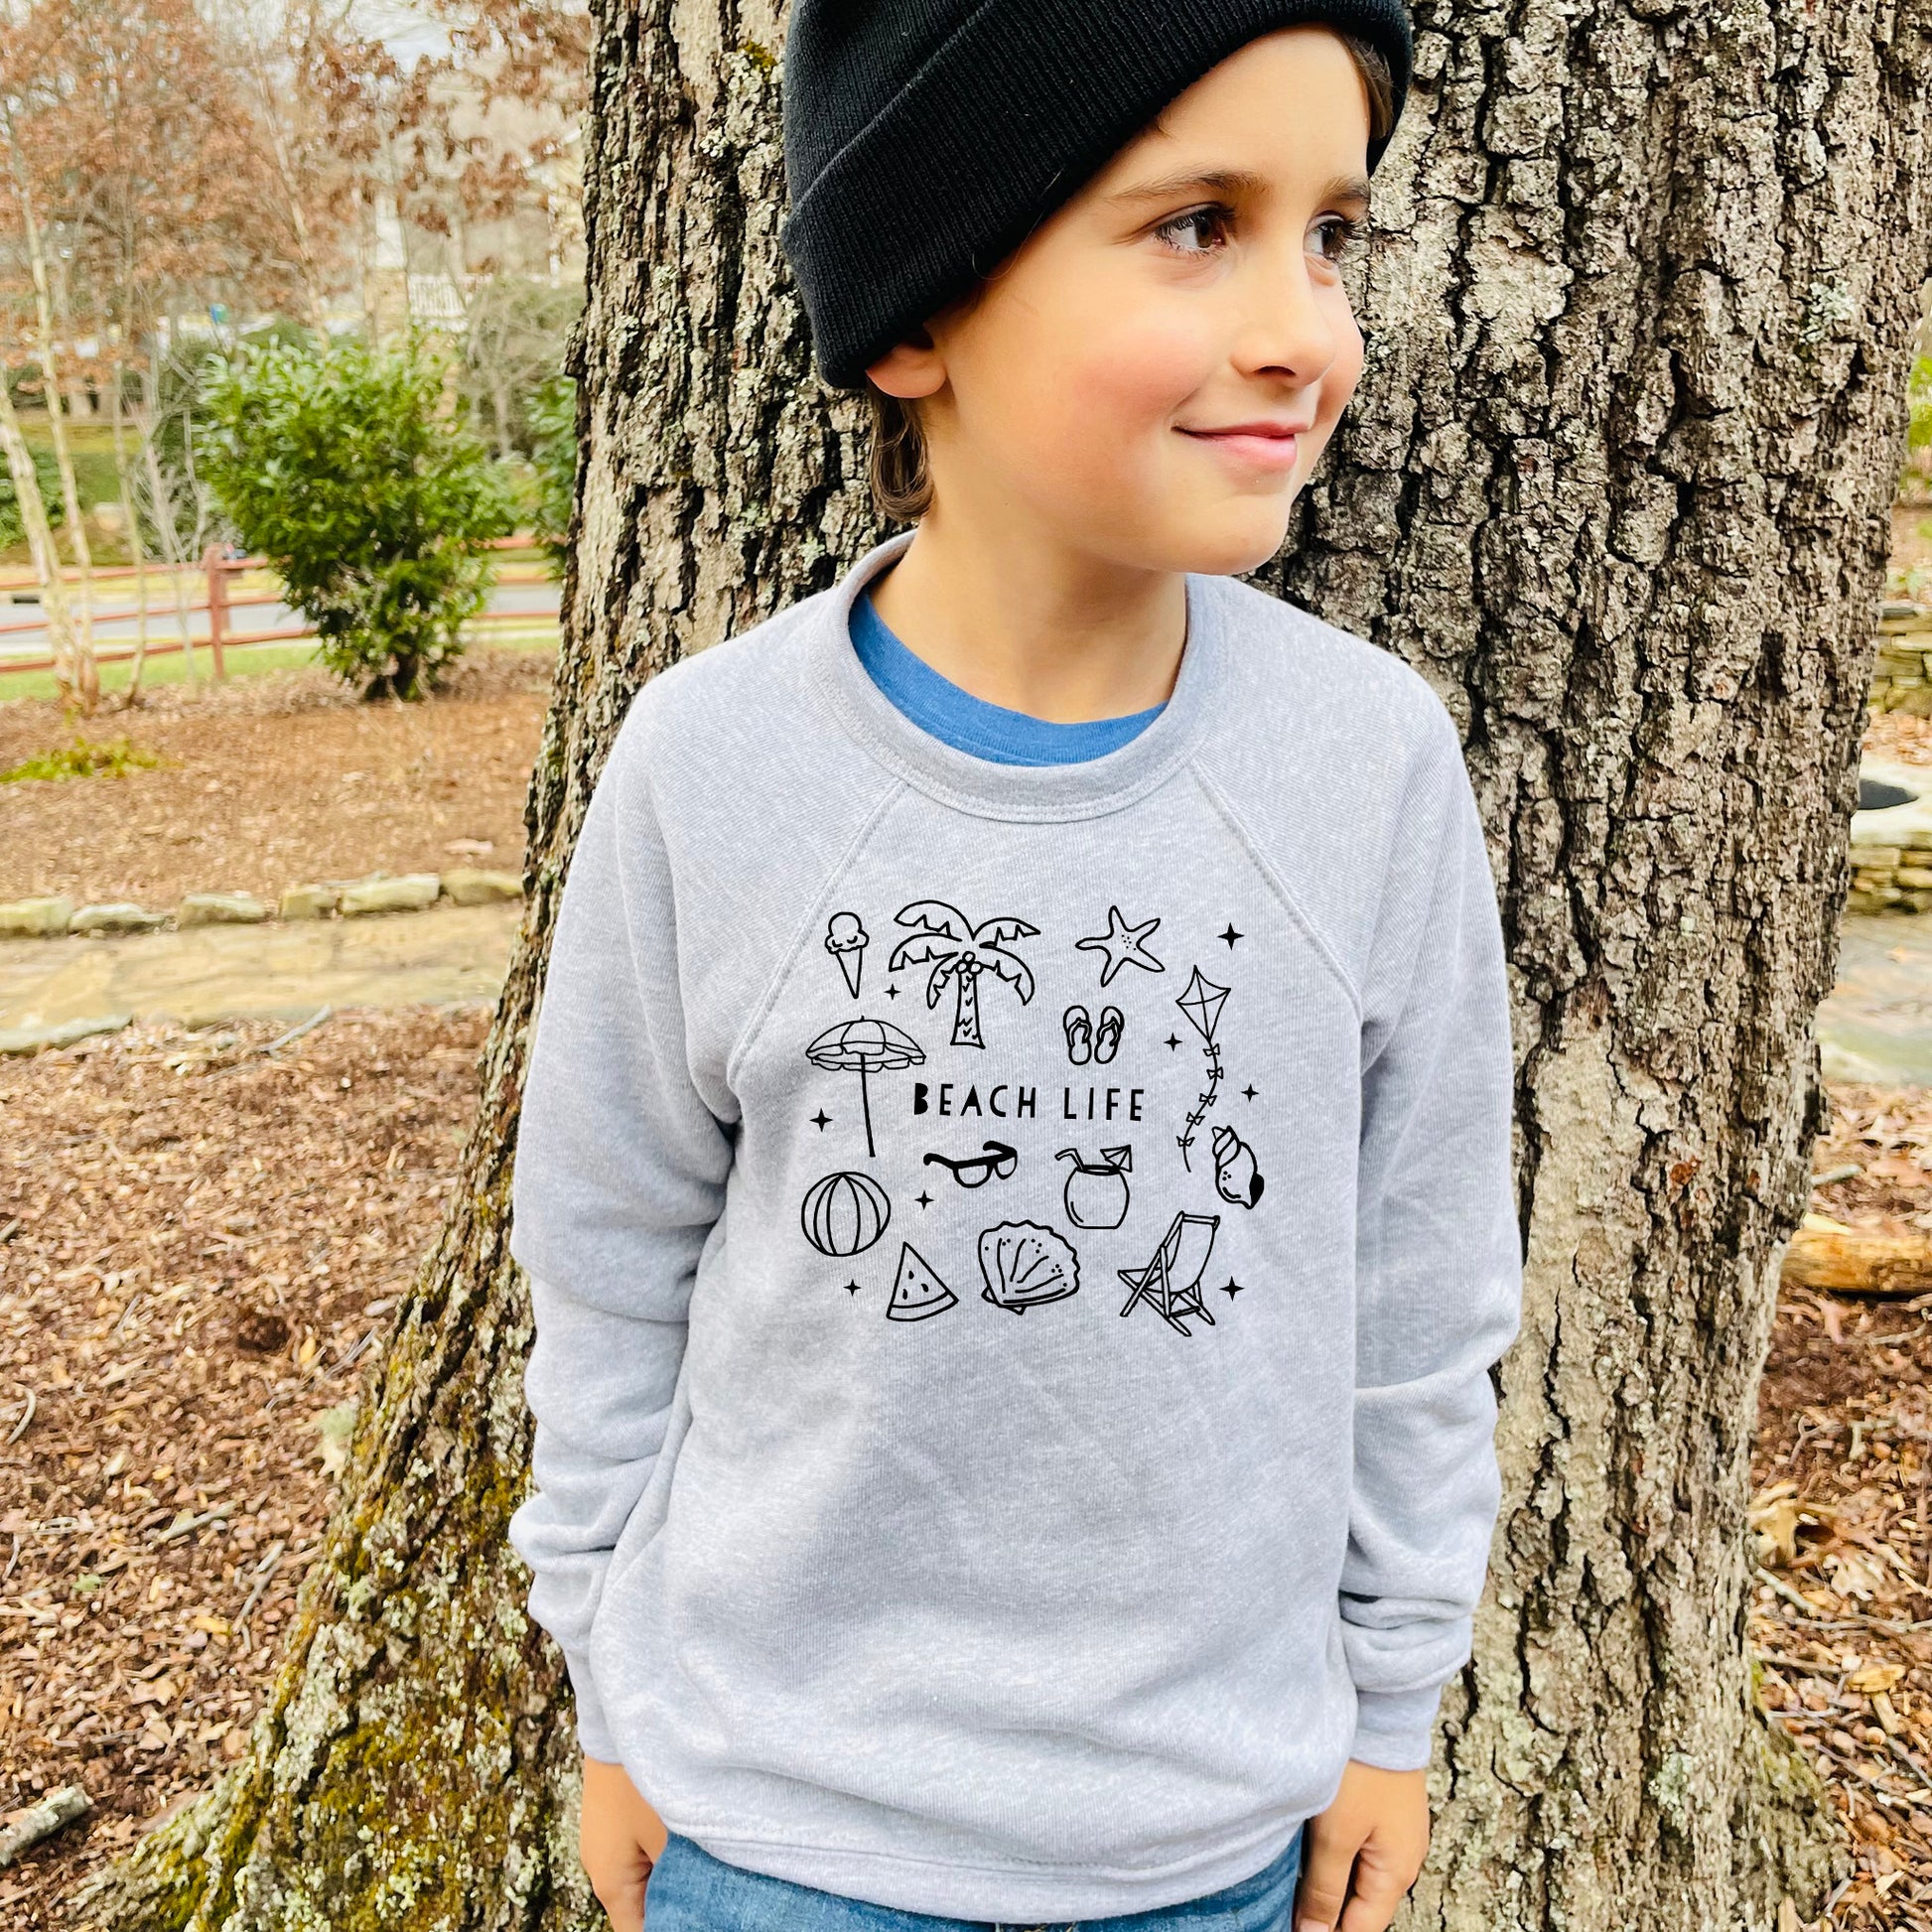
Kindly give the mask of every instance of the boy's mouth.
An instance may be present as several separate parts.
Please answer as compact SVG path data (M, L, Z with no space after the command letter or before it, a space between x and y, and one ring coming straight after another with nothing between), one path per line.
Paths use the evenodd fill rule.
M1300 436L1310 425L1257 420L1214 429L1195 429L1178 426L1180 433L1220 450L1244 465L1283 472L1293 468L1299 456Z

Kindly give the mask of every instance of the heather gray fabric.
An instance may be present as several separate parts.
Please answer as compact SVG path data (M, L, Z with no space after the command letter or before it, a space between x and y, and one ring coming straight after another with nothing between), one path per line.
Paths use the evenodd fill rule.
M918 731L869 680L846 628L854 594L912 539L880 544L831 589L656 677L635 700L590 806L564 896L523 1104L512 1250L532 1279L535 1489L509 1531L534 1573L529 1610L564 1649L586 1751L624 1767L669 1827L737 1865L909 1912L1031 1922L1126 1914L1207 1894L1261 1870L1335 1793L1347 1757L1399 1769L1427 1763L1440 1688L1465 1661L1499 1497L1491 1370L1519 1323L1520 1252L1511 1185L1512 1060L1500 927L1486 851L1452 720L1423 678L1396 658L1231 578L1190 576L1181 672L1163 715L1118 751L1075 764L1023 767L980 760Z

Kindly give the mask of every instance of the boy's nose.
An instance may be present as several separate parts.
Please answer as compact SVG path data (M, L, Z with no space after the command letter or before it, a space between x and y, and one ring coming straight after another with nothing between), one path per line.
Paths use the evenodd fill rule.
M1342 329L1353 326L1345 302L1323 301L1311 278L1305 255L1297 250L1292 257L1258 258L1252 265L1252 272L1240 278L1238 327L1230 357L1245 373L1279 373L1305 385L1320 378L1344 347Z

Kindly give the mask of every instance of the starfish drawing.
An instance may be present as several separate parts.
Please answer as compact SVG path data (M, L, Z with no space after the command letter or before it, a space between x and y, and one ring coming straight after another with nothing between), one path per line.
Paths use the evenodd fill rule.
M1158 915L1138 925L1128 925L1117 905L1109 905L1109 926L1106 933L1081 938L1076 943L1076 949L1101 951L1107 956L1100 984L1105 988L1123 965L1132 964L1152 972L1165 972L1165 964L1146 950L1146 941L1161 922Z

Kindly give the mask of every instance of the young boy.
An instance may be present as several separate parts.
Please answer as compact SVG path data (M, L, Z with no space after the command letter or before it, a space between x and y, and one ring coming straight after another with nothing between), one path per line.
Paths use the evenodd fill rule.
M1381 1932L1422 1864L1439 1691L1465 1663L1499 1496L1491 1371L1519 1322L1508 1002L1493 879L1454 725L1426 681L1398 659L1235 579L1267 560L1359 376L1362 346L1337 266L1408 84L1410 30L1398 0L795 1L784 60L790 251L826 378L874 396L881 497L911 521L819 594L655 678L635 700L587 814L557 928L520 1130L513 1250L531 1278L535 1492L511 1526L573 1682L585 1761L582 1856L619 1932L897 1932L1022 1926Z

